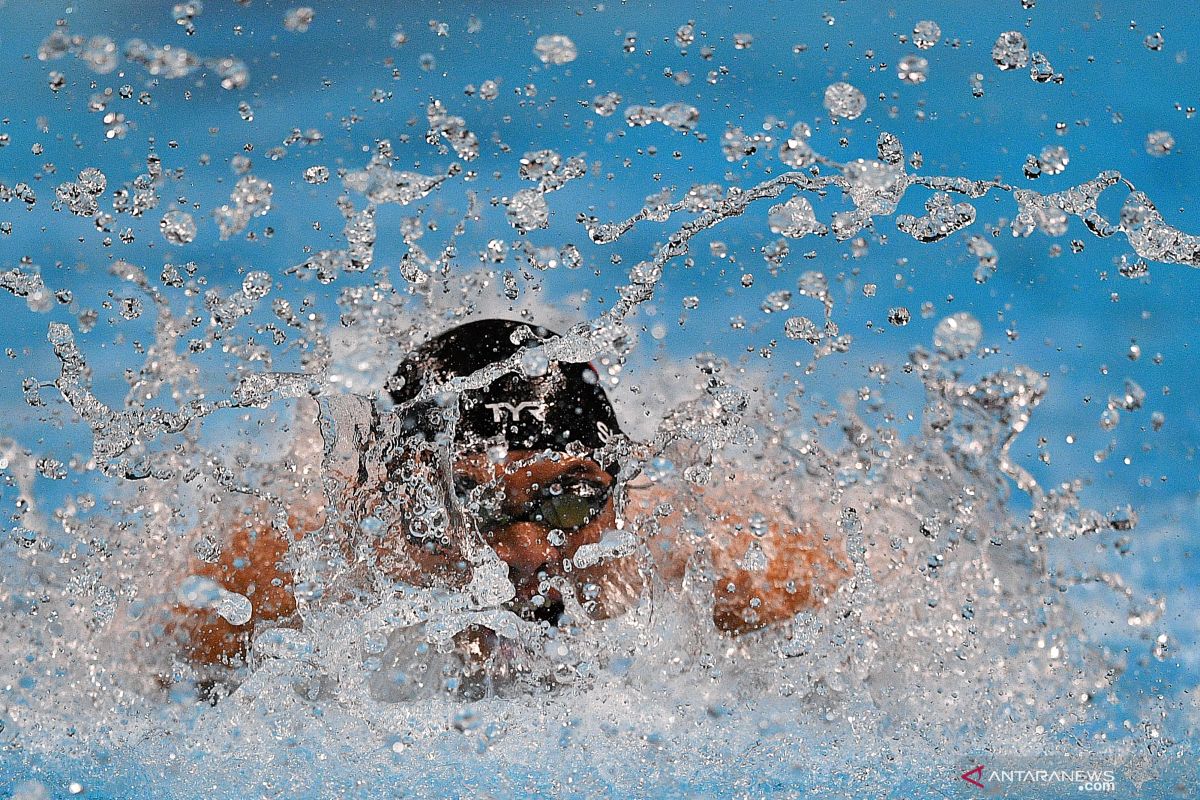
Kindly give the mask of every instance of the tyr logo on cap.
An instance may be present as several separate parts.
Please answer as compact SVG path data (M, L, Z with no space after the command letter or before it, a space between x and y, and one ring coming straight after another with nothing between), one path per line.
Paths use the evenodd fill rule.
M500 437L513 449L563 451L569 444L586 450L596 450L620 431L619 423L594 366L582 363L550 360L544 374L532 377L519 370L503 373L485 385L458 393L458 421L453 427L454 444L481 451ZM393 403L399 406L414 404L409 418L426 438L433 441L442 430L440 415L425 412L438 404L437 398L415 403L424 390L435 389L454 378L472 376L521 352L532 333L539 342L558 336L548 329L518 320L481 319L462 324L424 342L406 356L396 371L396 388L389 389Z
M504 420L503 414L506 410L510 414L513 421L519 421L522 411L528 411L530 416L538 421L545 422L547 408L545 402L535 401L526 401L515 405L505 402L501 402L484 404L484 407L492 411L493 415L493 421L498 423Z

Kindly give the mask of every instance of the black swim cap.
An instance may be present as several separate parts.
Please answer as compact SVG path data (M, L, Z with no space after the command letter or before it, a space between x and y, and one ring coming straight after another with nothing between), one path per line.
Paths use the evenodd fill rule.
M566 452L571 444L590 450L601 448L619 429L614 411L593 368L589 364L553 362L530 366L522 372L507 372L485 388L463 392L459 398L459 417L454 442L475 451L500 442L515 450L550 450ZM427 341L406 357L397 370L400 385L389 393L397 405L413 400L426 386L440 384L452 378L466 376L509 357L529 344L557 335L543 327L504 319L485 319L465 323ZM433 401L417 404L406 416L404 427L432 438L444 425L442 409Z

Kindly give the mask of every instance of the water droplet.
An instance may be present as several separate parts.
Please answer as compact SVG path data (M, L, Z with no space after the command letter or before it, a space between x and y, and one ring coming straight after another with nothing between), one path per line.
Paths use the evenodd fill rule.
M625 112L625 121L631 127L642 127L658 121L666 126L685 133L694 129L700 115L698 110L693 106L680 102L671 102L659 107L637 105L629 106Z
M1023 68L1028 64L1029 58L1028 42L1025 36L1017 31L1008 31L1000 34L994 44L992 51L993 62L1002 70L1011 70Z
M239 59L231 57L225 57L211 62L212 67L220 78L220 85L227 90L237 90L244 89L249 83L249 71L245 64Z
M947 193L937 192L924 204L928 214L918 218L911 215L897 215L896 220L897 228L923 242L932 242L937 241L973 223L976 217L976 209L967 202L955 203Z
M251 175L244 175L236 183L230 195L230 204L220 206L214 212L220 231L220 238L223 240L244 230L252 218L265 215L271 208L273 188L270 183Z
M1031 79L1039 83L1046 83L1052 81L1056 83L1062 83L1063 79L1061 75L1056 73L1048 59L1042 52L1034 52L1031 57L1030 74Z
M779 158L790 167L799 168L807 166L815 162L817 157L808 142L811 135L811 130L808 124L802 121L797 123L792 127L789 137L782 142L779 149Z
M774 292L769 293L762 303L761 308L764 313L773 313L789 310L792 296L792 294L789 290L779 290Z
M46 785L35 779L31 779L22 781L14 786L10 800L52 800L53 796L50 790ZM0 718L0 731L5 727L3 718Z
M188 2L181 2L174 5L172 11L172 16L176 23L185 29L186 32L190 35L194 33L195 29L193 22L203 11L203 6L200 0L191 0Z
M247 297L254 300L260 299L264 297L270 292L272 285L272 279L268 273L261 271L252 271L245 276L243 280L242 289L243 294Z
M1131 379L1126 378L1125 382L1123 395L1117 398L1110 399L1110 403L1114 402L1127 411L1134 411L1139 410L1143 406L1146 396L1146 392L1141 386Z
M1123 531L1128 531L1133 529L1137 526L1139 519L1138 515L1131 505L1124 505L1115 508L1108 512L1107 517L1109 524L1114 530Z
M900 165L904 160L904 147L898 137L885 131L880 133L877 139L877 151L879 160L890 165Z
M976 318L967 312L958 312L942 319L935 328L933 338L934 347L949 359L954 360L965 358L977 348L982 338L982 326Z
M552 150L543 150L534 152L526 152L519 161L519 174L522 179L539 182L559 169L562 163L562 158L558 153Z
M797 316L789 319L785 322L784 329L785 336L792 340L803 340L813 344L818 344L821 340L823 335L821 331L811 319L803 316Z
M85 63L87 67L98 74L107 74L116 69L118 62L118 51L116 43L107 36L95 36L88 39L78 57Z
M176 209L171 209L165 213L160 222L160 229L164 238L169 243L179 245L187 244L193 241L197 232L197 228L193 218L189 213Z
M306 169L304 173L304 179L307 183L316 185L326 183L330 177L330 172L328 168L322 165L316 165Z
M994 246L981 235L970 235L967 240L968 252L977 259L978 263L973 273L973 277L977 283L984 283L996 272L998 260L997 252Z
M816 219L813 208L807 198L798 195L783 203L771 207L768 216L768 225L772 232L791 238L801 238L809 234L824 235L828 232L828 228Z
M857 119L863 113L866 107L866 98L860 90L846 82L836 82L827 87L824 93L824 106L833 118Z
M593 97L592 108L595 113L603 118L613 114L621 102L622 97L619 93L613 92L609 92Z
M969 80L972 92L972 96L976 98L981 98L985 94L983 85L984 81L984 77L982 73L974 73L969 76Z
M40 475L52 480L61 480L67 477L67 468L60 460L52 458L39 458L35 463L35 468Z
M203 608L211 606L218 598L221 588L216 582L208 578L193 575L186 578L179 586L176 591L176 599L184 605L196 608Z
M506 202L507 216L511 225L521 233L527 233L532 230L549 227L549 208L542 193L536 189L530 188L518 191Z
M675 35L675 44L681 49L688 47L694 42L695 38L694 21L688 21L677 29Z
M550 363L544 352L537 350L531 350L524 353L520 359L520 364L522 372L529 377L541 377L546 375L549 371Z
M917 48L922 50L929 49L935 46L939 40L941 35L941 29L937 22L929 20L923 20L916 23L913 29L912 36L913 43Z
M105 174L95 167L88 167L80 171L77 177L78 184L83 191L91 195L99 195L103 193L106 187L107 180Z
M439 144L442 138L446 140L459 158L469 162L479 155L479 146L477 136L468 129L464 117L449 114L440 100L432 100L427 107L427 117L429 128L426 140L431 144Z
M1164 130L1156 130L1147 134L1145 142L1145 149L1147 153L1153 156L1158 157L1166 156L1172 152L1175 146L1175 141L1171 133Z
M756 541L751 541L738 565L743 570L750 572L761 572L767 569L768 564L768 560L760 544Z
M903 82L914 85L924 83L927 77L928 65L928 60L922 56L911 54L901 58L897 65L897 76Z
M1038 167L1041 172L1048 175L1056 175L1064 171L1070 159L1067 149L1060 145L1048 145L1041 150L1037 160Z
M192 551L196 558L203 562L211 564L217 563L222 552L222 548L218 539L214 536L210 534L204 534L195 541L192 546Z
M213 608L217 614L233 625L243 625L249 622L253 614L252 602L244 595L228 591L222 590Z
M300 7L287 10L284 16L284 25L285 29L291 32L301 33L307 32L315 17L315 11L310 7Z
M541 35L536 41L534 50L538 57L543 63L553 65L563 65L576 60L578 53L576 46L570 38L561 34Z

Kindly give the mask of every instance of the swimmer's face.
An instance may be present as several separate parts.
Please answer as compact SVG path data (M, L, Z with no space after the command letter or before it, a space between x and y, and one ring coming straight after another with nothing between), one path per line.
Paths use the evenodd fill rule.
M580 588L589 582L605 585L604 565L568 572L563 565L581 546L599 542L604 532L615 527L616 519L612 495L613 477L591 459L563 456L554 459L532 451L511 451L503 461L493 462L484 454L469 454L458 457L454 470L456 500L472 526L506 564L517 595L511 608L527 618L556 622L563 609L562 593L546 584L548 580L564 577ZM439 581L460 585L469 578L469 567L459 552L447 544L401 536L390 540L392 546L404 551L417 573L403 576L420 584ZM605 598L598 597L598 609L604 606ZM387 544L380 555L387 559Z
M576 578L576 573L564 571L563 562L573 558L581 545L599 543L604 531L614 528L616 520L612 495L613 477L590 459L564 456L555 460L524 451L513 451L500 463L492 463L483 453L461 457L455 464L455 487L459 500L485 541L509 567L509 576L516 589L515 609L524 616L554 622L562 612L562 598L557 589L546 587L547 580L558 577Z

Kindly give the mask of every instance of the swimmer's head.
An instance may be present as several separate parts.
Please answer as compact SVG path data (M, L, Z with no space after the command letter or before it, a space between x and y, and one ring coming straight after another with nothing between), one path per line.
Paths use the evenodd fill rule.
M454 440L458 452L481 452L496 444L514 452L548 450L581 454L601 448L619 429L614 412L594 369L587 364L542 361L502 375L482 389L464 391L459 398ZM397 371L391 398L399 405L412 401L425 387L474 373L556 334L546 328L512 320L484 319L463 324L426 341L407 356ZM414 406L406 415L405 428L433 438L446 427L446 410L433 401Z
M556 624L565 607L558 586L579 581L605 587L617 581L609 565L568 571L563 567L583 545L596 544L616 523L612 491L618 467L604 462L595 455L619 430L613 409L589 364L541 361L501 375L482 389L464 391L458 398L453 440L454 489L485 540L506 564L517 595L508 607L528 618ZM402 407L428 388L479 371L556 334L544 328L510 320L488 319L463 324L420 345L400 365L391 398ZM453 412L452 397L444 396L404 409L403 429L433 441L444 435ZM418 540L409 551L421 572L432 575L462 561L439 550L437 542ZM588 613L604 616L612 612L616 600L595 596L585 599Z

